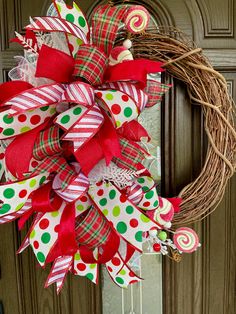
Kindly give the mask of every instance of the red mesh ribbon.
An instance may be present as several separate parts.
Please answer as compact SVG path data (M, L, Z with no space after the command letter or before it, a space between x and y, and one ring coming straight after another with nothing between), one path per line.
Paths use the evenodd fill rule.
M89 211L84 214L80 215L76 220L76 239L78 244L86 245L88 247L92 249L100 246L106 243L111 234L112 230L109 224L100 212L94 207L92 207Z
M75 59L75 66L73 76L82 78L89 82L90 84L94 85L98 85L102 83L105 70L106 70L108 64L108 60L106 55L100 50L96 47L89 45L81 45L78 52L77 53Z
M53 155L61 152L62 150L60 143L59 133L60 129L56 126L53 126L41 132L40 133L35 142L34 148L33 155L37 160L41 160L48 156L52 156Z
M93 33L92 34L93 43L101 50L105 52L108 56L113 46L115 41L119 26L126 10L126 6L115 6L105 5L98 8L93 17L92 24Z

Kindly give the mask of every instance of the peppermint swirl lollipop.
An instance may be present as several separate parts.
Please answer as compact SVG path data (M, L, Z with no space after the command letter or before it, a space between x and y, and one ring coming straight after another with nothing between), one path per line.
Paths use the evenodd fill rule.
M143 6L139 5L134 5L136 6L131 6L133 7L129 9L125 18L124 22L129 32L135 34L145 31L147 29L150 19L150 15L149 13Z
M179 251L181 251L185 253L191 253L195 251L199 245L199 240L198 236L195 231L190 228L186 227L181 227L176 230L173 239L174 243Z

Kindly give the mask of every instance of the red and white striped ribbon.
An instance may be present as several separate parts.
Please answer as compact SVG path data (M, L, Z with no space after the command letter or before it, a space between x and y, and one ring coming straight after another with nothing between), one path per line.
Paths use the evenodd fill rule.
M62 198L66 201L71 202L72 202L80 198L84 193L88 191L89 186L89 182L87 177L81 173L77 176L77 178L66 188L67 189L62 191L61 189L57 190L55 188L55 192ZM57 178L56 176L54 180Z
M47 85L40 87L30 89L18 94L14 97L2 104L2 105L7 106L11 106L11 108L8 114L13 115L30 110L50 105L54 104L60 101L61 97L64 92L64 85L57 83L55 84Z
M81 83L73 83L67 86L65 91L65 84L60 84L58 83L35 88L25 91L12 98L2 105L11 106L8 114L13 115L20 113L30 110L54 104L60 102L64 101L71 102L75 102L87 106L91 106L94 102L94 91L93 87L87 84L79 82Z
M82 104L86 106L92 106L94 102L94 90L92 86L88 84L80 82L75 82L68 85L62 97L62 101L78 103L78 104Z
M125 93L131 97L135 101L138 108L139 108L140 112L144 109L148 101L148 95L140 89L138 88L133 84L125 82L111 82L104 84L98 89L112 89L119 90Z
M0 217L0 224L4 224L5 223L10 222L20 217L21 216L31 208L31 199L27 200L25 204L24 204L22 208L17 211L13 213L4 215L5 216Z
M78 38L80 38L86 45L88 42L86 36L82 30L76 25L64 19L56 17L34 17L32 22L27 27L26 25L26 29L44 31L53 31L64 32L68 34L72 35Z
M38 222L44 214L45 213L37 213L36 217L35 217L33 222L30 228L30 229L24 239L22 243L21 244L21 245L17 251L17 254L19 254L23 252L30 244L30 234L32 231L34 227Z
M74 151L76 151L84 144L94 136L98 131L104 120L104 118L97 104L95 104L91 109L86 112L74 127L70 129L63 139L73 141L74 149Z
M52 284L55 283L56 283L57 289L57 294L59 293L62 288L66 275L70 269L72 265L73 260L73 256L61 256L63 257L58 257L55 261L52 267L49 275L46 282L45 287L47 287Z
M141 186L139 184L135 183L133 185L128 188L128 199L133 203L136 205L138 205L142 199L144 194L144 193Z

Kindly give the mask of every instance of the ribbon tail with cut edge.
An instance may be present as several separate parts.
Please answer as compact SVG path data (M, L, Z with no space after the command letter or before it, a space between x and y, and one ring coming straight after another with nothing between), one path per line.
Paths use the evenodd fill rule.
M148 102L146 106L147 108L151 107L155 105L162 100L162 98L166 92L170 89L172 85L169 85L163 84L155 80L147 80L147 85L145 89L145 92L149 95Z
M17 254L19 254L23 252L30 244L30 235L34 227L42 217L43 215L43 213L37 213L36 217L35 217L33 222L22 243L17 251Z
M133 272L130 268L123 260L120 254L118 253L117 253L112 260L106 263L106 268L112 280L119 286L123 288L127 288L129 284L132 284L141 281L142 279Z
M71 268L73 264L73 256L63 256L59 257L55 260L48 277L46 282L45 287L49 287L51 284L56 283L57 289L57 293L58 295L63 286L66 276L66 275Z
M109 66L105 74L105 79L107 82L126 81L135 81L137 82L137 86L142 89L146 87L147 83L147 74L151 73L164 72L165 70L161 67L163 63L145 59L140 59L136 60L126 61L113 66Z

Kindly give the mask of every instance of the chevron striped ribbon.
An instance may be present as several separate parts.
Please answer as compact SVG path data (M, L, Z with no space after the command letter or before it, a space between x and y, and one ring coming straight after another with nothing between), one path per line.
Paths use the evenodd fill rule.
M139 108L140 112L144 109L148 101L149 96L144 92L133 84L125 82L111 82L104 84L98 89L110 89L119 90L125 93L134 99L138 108Z
M88 191L89 186L89 182L87 177L81 173L76 177L76 178L66 189L62 191L62 189L54 189L57 194L66 201L68 202L72 202L75 201L81 197L84 193ZM56 176L54 180L59 180L58 176ZM53 185L53 189L54 187L56 185Z
M63 32L74 36L81 39L84 43L88 43L86 36L82 30L76 25L64 19L56 17L34 17L31 24L30 24L25 28L27 29L41 31L54 31Z
M94 90L92 86L88 84L81 82L75 82L68 85L63 95L61 100L63 101L72 102L87 106L92 106L94 102Z
M104 120L104 118L97 104L96 104L89 110L88 110L76 124L73 128L70 129L66 135L65 134L64 140L68 140L73 141L74 149L74 151L77 151L80 147L91 139L98 131L102 124Z
M55 261L52 267L49 275L46 282L45 287L49 287L51 284L56 283L57 289L57 294L59 293L63 286L63 285L66 275L71 268L72 266L73 260L73 256L61 256L63 257L58 257Z
M18 94L14 97L2 104L2 105L7 106L11 106L11 110L10 108L9 113L11 115L15 115L26 111L54 104L60 101L62 93L64 92L64 85L62 84L50 84L52 85L48 85L31 89Z

